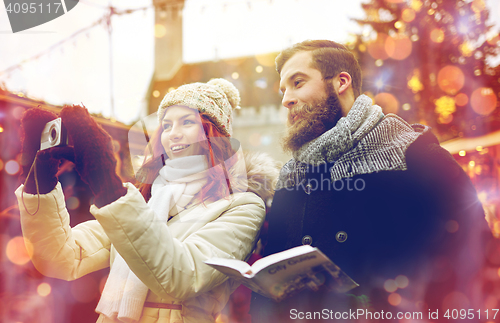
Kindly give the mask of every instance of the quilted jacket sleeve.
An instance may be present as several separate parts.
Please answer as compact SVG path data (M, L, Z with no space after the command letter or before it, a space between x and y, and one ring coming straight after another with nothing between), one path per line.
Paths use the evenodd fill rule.
M23 185L18 188L15 193L17 197L20 210L23 236L28 241L28 250L32 247L31 259L38 271L47 276L67 280L73 280L92 272L109 266L110 241L99 223L95 220L85 222L71 228L69 224L69 214L66 207L61 185L59 182L55 189L47 194L41 194L39 210L33 215L37 208L38 202L37 195L22 193ZM24 204L29 211L27 213Z
M198 212L192 219L182 223L163 223L155 220L154 213L134 186L128 184L128 194L116 201L99 209L95 206L91 206L91 212L101 224L114 246L127 263L132 271L159 297L172 297L183 300L208 291L225 281L227 276L204 264L204 260L214 257L245 259L251 252L265 215L264 202L254 193L237 193L229 200L222 200L197 208ZM185 230L185 226L197 228L181 238L176 233L180 230ZM214 220L199 225L196 220L212 214Z

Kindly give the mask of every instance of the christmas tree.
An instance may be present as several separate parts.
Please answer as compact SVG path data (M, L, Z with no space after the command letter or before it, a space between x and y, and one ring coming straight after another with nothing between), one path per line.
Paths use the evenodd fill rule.
M349 46L357 55L363 70L363 89L381 105L386 113L396 113L412 124L416 122L430 125L442 141L457 137L473 137L500 129L500 108L498 108L500 92L500 37L487 22L489 13L484 0L373 0L362 5L367 17L362 20L356 20L362 27L361 34L355 35Z

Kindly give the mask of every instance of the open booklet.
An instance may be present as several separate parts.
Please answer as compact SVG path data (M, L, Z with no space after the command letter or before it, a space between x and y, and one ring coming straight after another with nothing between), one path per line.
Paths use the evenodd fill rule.
M278 301L286 298L305 288L316 290L323 285L330 290L341 293L351 290L359 285L355 282L318 249L308 245L303 245L259 259L251 266L243 261L233 259L217 258L208 259L205 263L243 284L255 292Z

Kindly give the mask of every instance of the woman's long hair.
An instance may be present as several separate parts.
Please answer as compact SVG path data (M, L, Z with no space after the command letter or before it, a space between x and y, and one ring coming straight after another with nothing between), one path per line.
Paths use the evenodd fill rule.
M209 167L207 178L207 184L203 187L199 193L199 198L203 201L210 199L218 199L226 197L230 194L230 186L227 172L224 167L231 168L237 160L229 158L235 154L228 137L221 133L205 113L199 113L206 139L200 136L198 144L200 145L202 154L206 156ZM150 142L152 149L153 157L147 160L141 167L145 174L141 183L137 186L147 202L151 197L151 189L153 181L155 180L164 164L164 160L168 158L161 143L162 126L160 125L155 131L152 136ZM146 153L150 152L147 147Z

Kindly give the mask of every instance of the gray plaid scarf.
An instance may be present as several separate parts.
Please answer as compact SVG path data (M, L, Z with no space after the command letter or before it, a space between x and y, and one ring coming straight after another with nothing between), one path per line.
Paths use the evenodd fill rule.
M398 116L391 114L384 116L380 107L372 104L372 100L367 95L361 95L356 100L347 115L339 120L336 126L304 145L293 154L293 158L285 164L281 171L276 189L286 188L302 184L305 179L308 167L333 164L329 170L333 181L358 175L371 173L386 170L406 170L405 154L407 147L417 139L427 127L419 126L415 129Z

